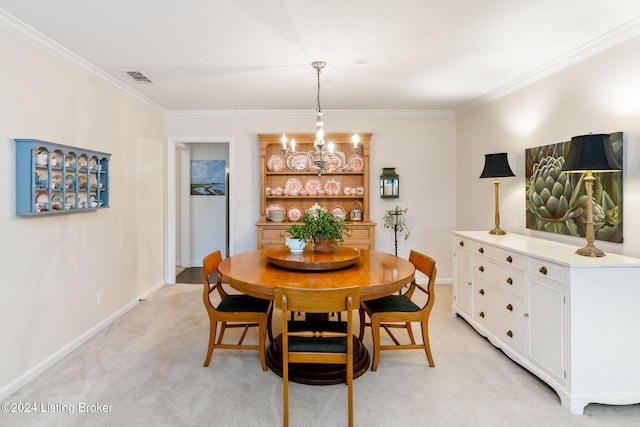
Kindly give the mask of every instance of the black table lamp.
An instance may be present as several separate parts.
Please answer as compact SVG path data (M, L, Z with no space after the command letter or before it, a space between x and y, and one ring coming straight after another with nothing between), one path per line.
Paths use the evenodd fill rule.
M607 134L591 134L573 137L562 170L566 172L577 173L585 173L584 179L587 198L586 240L588 245L577 250L576 253L584 256L597 257L605 256L604 252L594 246L595 235L594 231L592 199L594 177L592 172L608 172L619 171L622 169L614 155L609 135Z
M499 178L515 176L510 167L508 162L507 153L494 153L490 154L485 154L485 165L480 178L494 178L495 192L495 227L488 233L498 235L503 235L507 233L500 228L499 199Z

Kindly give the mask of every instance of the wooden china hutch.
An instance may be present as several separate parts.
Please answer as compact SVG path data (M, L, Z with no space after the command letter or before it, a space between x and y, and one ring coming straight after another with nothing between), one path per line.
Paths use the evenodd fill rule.
M324 135L326 143L333 142L334 148L333 154L324 156L328 166L319 177L310 152L314 151L313 143L315 139L315 134L287 134L287 140L295 139L295 152L288 143L289 151L285 156L283 152L282 134L259 134L260 150L260 218L257 224L257 248L284 245L288 234L286 230L293 224L302 224L298 220L302 214L316 203L333 214L344 213L350 230L344 237L344 246L375 250L375 222L370 221L370 194L369 163L371 134L360 134L357 153L351 140L352 134L336 133ZM275 210L285 211L284 220L280 221L271 220L271 214Z

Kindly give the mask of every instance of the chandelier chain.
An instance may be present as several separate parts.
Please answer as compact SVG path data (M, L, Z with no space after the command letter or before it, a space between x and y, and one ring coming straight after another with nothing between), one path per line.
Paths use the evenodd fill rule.
M331 170L337 170L335 165L333 164L334 154L333 155L334 145L330 140L327 149L325 149L324 130L324 121L322 116L320 96L320 74L327 62L321 61L315 61L310 64L316 70L317 78L317 102L316 131L315 140L313 144L315 151L313 154L313 163L315 164L318 177L322 172L332 168ZM285 134L282 135L282 151L287 158L296 154L295 147L295 143L293 139L291 141L291 152L287 146L287 139ZM359 139L356 133L352 138L353 144L353 151L358 154L358 143Z
M317 69L316 67L317 75L317 110L315 110L319 113L321 112L320 93L320 75L321 69L319 66Z

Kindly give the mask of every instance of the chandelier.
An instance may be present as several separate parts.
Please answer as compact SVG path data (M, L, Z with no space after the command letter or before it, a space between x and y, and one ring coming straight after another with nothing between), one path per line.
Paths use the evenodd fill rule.
M332 164L334 145L330 140L326 145L324 137L324 123L320 100L320 73L327 63L323 61L315 61L310 64L316 70L317 78L317 106L316 111L315 134L313 160L318 176L328 169L328 165ZM295 140L291 138L290 145L290 150L287 146L287 138L283 133L282 140L283 146L282 151L285 156L290 156L295 154ZM357 133L352 136L353 148L354 153L358 153L359 149L358 145L359 139Z

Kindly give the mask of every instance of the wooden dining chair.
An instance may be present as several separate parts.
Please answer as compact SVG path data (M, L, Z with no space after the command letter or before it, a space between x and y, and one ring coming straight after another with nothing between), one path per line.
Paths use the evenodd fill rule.
M360 319L359 339L363 339L365 326L371 326L374 346L374 351L371 371L377 371L380 350L424 349L430 366L435 367L429 341L428 328L428 320L435 301L435 283L437 271L434 260L428 256L412 250L408 260L414 265L416 269L426 275L429 280L426 288L416 283L415 276L408 290L400 295L391 295L376 299L361 302L359 311ZM391 331L392 327L406 329L410 340L410 344L401 344ZM420 322L423 340L423 344L417 344L413 334L411 326L411 322ZM427 300L421 307L412 301L416 289L426 294ZM381 345L380 334L380 328L384 329L389 335L393 341L394 345ZM371 323L365 323L365 314L369 316Z
M288 412L289 401L288 396L289 363L336 364L346 364L346 379L348 398L348 425L353 426L353 310L358 308L360 299L360 288L356 286L345 288L320 290L316 289L298 289L275 287L274 292L274 305L282 311L283 390L284 426L288 426L289 419ZM313 313L346 312L347 320L338 322L321 320L309 321L291 321L289 314L295 311Z
M204 257L201 272L201 276L203 284L203 301L210 319L210 334L207 354L204 364L204 368L209 365L212 354L214 348L227 349L258 350L262 369L266 371L265 343L267 332L271 341L273 339L271 327L272 301L258 298L243 294L229 294L223 289L221 279L217 271L218 265L222 260L220 251L216 251ZM222 343L226 328L245 328L237 344L230 344ZM248 345L242 344L249 328L258 326L258 345ZM221 302L215 307L211 300L210 294L217 289ZM221 324L219 337L216 342L217 324ZM209 281L213 278L213 284Z

